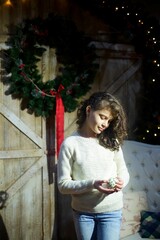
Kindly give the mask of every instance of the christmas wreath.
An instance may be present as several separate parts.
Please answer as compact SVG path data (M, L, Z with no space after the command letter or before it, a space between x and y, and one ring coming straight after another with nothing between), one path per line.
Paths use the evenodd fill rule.
M5 84L9 84L9 88L7 89L6 94L11 94L13 98L17 98L21 99L21 109L28 109L29 114L35 113L36 116L41 116L48 117L55 108L56 94L60 94L63 102L65 111L70 112L74 111L76 108L78 103L78 99L87 93L90 88L91 83L93 82L96 69L94 50L89 44L90 43L90 39L86 37L83 33L79 32L73 22L65 17L50 13L46 19L37 18L25 20L19 25L15 27L15 33L7 41L8 49L4 51L4 68L8 74L4 81ZM47 81L43 81L43 75L39 70L37 65L42 57L46 50L46 46L51 49L55 49L57 62L59 63L57 74L53 79L47 79Z

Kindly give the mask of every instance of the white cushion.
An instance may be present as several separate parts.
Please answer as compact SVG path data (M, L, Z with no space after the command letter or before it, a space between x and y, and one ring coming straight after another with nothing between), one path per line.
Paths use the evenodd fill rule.
M159 182L160 176L160 145L154 145L142 143L134 141L129 140L124 142L123 148L125 161L127 165L130 176L130 180L129 183L124 189L125 192L132 191L145 191L147 195L148 205L150 211L160 211L160 199L159 201L160 195L160 186Z
M125 240L146 240L149 238L141 238L139 234L140 233L135 233L135 234L128 236L124 238L121 239Z
M146 194L144 191L138 191L136 192L128 192L124 193L124 203L122 221L121 231L120 235L121 239L128 236L132 235L138 232L140 227L140 212L143 210L147 210L148 208L148 206Z

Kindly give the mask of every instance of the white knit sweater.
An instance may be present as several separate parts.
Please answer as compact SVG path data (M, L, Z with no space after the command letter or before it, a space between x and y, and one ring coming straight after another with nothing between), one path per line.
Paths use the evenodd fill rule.
M111 151L105 148L98 143L98 139L94 138L86 138L81 136L76 132L64 140L61 146L58 161L57 167L58 181L58 185L59 191L63 194L71 194L72 198L72 208L78 211L85 212L98 213L118 210L123 207L123 198L122 191L116 192L108 195L100 192L94 188L93 184L95 180L107 180L111 177L120 177L124 182L124 186L126 186L129 180L129 175L123 156L122 150L116 151Z

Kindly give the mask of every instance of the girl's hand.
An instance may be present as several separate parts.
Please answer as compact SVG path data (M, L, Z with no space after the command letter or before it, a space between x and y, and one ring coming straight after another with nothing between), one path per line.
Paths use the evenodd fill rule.
M96 180L94 183L94 187L101 192L106 194L110 194L114 192L118 192L118 191L122 190L123 186L124 183L122 179L118 178L116 178L116 183L114 187L115 188L110 188L107 186L109 181L105 180Z
M124 183L125 182L121 179L117 177L116 182L116 184L114 188L117 193L118 191L122 190Z
M99 191L106 194L110 194L116 191L114 190L116 189L107 188L108 181L106 180L95 180L94 185L95 188Z

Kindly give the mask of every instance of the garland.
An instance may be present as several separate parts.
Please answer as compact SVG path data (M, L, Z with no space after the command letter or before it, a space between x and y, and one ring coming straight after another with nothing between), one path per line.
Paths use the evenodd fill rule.
M4 51L4 67L9 76L3 80L4 84L9 84L9 88L7 89L6 94L11 94L13 98L17 98L21 99L21 109L28 109L28 113L32 114L33 113L38 116L48 117L52 111L55 111L56 94L60 94L63 102L65 111L70 112L74 111L76 108L78 103L78 99L87 93L94 78L96 72L96 68L94 50L89 44L90 40L77 30L73 22L64 17L53 14L49 14L46 19L37 18L30 20L25 20L19 25L15 27L15 34L7 40L8 49ZM46 47L52 48L56 50L56 55L59 66L58 73L54 79L49 79L44 82L42 75L38 69L37 65L46 50Z

